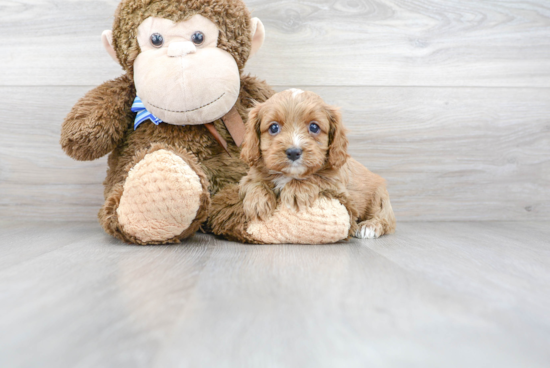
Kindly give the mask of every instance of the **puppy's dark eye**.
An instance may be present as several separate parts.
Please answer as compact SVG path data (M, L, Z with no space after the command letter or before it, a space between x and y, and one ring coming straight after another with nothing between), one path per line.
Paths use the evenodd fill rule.
M191 41L196 45L200 45L204 42L205 38L205 36L202 32L198 31L191 36Z
M321 130L319 126L316 122L311 122L309 126L309 132L315 135L320 133Z
M159 48L163 46L164 42L163 36L162 35L158 33L155 33L151 35L150 39L153 46Z
M280 133L280 127L278 123L273 123L269 128L269 133L272 135L276 135Z

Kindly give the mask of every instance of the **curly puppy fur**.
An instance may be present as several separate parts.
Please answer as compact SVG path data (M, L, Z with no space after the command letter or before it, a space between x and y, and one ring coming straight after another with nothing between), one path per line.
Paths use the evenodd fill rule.
M224 124L219 120L214 122L218 131L228 144L231 155L227 154L203 125L179 126L164 124L157 126L150 121L143 123L135 132L132 125L136 114L131 112L131 107L136 94L133 78L133 64L140 51L136 38L137 30L142 21L151 16L162 17L176 21L186 20L197 14L201 14L218 25L220 32L218 47L230 53L235 59L241 72L241 91L235 107L246 123L247 112L256 101L265 101L275 93L265 82L249 76L242 76L242 70L251 50L251 23L249 11L241 0L122 0L115 15L113 30L113 47L126 74L118 79L107 82L86 94L73 108L63 123L60 143L65 152L72 158L84 161L97 159L109 153L107 177L104 182L106 202L99 214L99 219L106 232L128 243L141 243L121 232L115 215L117 204L122 194L122 186L128 174L128 170L144 152L151 150L158 144L180 155L184 151L196 160L199 176L204 173L206 186L211 196L228 184L238 183L248 170L247 165L239 158L240 150L235 144ZM176 242L191 235L186 231L178 237L166 242Z
M290 206L299 209L311 206L319 197L335 198L345 205L352 220L349 234L361 237L376 237L395 232L395 219L384 180L350 157L347 152L348 141L340 112L337 108L327 105L316 93L291 90L277 94L266 102L258 105L250 111L241 158L251 166L248 175L241 180L239 193L240 203L235 202L233 209L224 208L222 199L215 197L213 201L213 213L226 218L238 208L239 221L268 220L278 206ZM223 234L239 241L250 242L249 236L240 227L230 230L214 226L214 233ZM227 190L235 191L233 187Z

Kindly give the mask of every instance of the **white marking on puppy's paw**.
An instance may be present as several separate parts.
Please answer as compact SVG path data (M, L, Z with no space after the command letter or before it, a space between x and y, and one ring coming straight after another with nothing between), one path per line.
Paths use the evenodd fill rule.
M355 237L361 239L375 239L379 237L376 233L376 231L371 227L365 226L361 228L356 232Z

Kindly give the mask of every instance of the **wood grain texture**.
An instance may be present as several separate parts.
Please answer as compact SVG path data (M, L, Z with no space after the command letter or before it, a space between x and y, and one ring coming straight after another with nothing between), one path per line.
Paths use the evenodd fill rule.
M264 21L267 31L267 39L264 47L246 69L276 85L433 86L493 86L550 87L550 8L545 0L520 1L434 0L282 0L246 0L253 13ZM3 0L0 4L0 32L5 36L0 41L0 69L0 85L96 85L120 75L121 70L102 49L100 37L102 31L110 28L118 0Z
M266 24L268 37L264 48L247 69L281 89L300 85L320 93L331 103L342 106L350 132L351 153L363 163L388 179L393 202L399 220L522 220L550 219L550 194L547 188L550 177L550 114L550 9L544 1L415 1L322 0L314 2L251 0L246 3ZM102 181L105 176L106 160L80 164L64 156L58 145L60 124L72 105L88 90L107 79L117 77L122 71L103 51L99 38L102 30L110 27L117 0L23 0L0 2L0 31L9 37L0 38L0 102L0 130L0 218L20 218L62 220L89 220L94 218L102 202Z
M331 103L342 107L351 142L350 153L358 160L387 179L394 209L400 221L423 220L516 220L521 221L550 219L550 103L550 89L454 88L418 88L318 87L312 89ZM0 100L8 103L1 106L0 143L0 218L16 218L42 220L93 220L103 201L102 186L107 166L105 159L89 163L76 162L65 156L58 143L61 122L71 107L88 87L1 87Z
M402 223L395 235L375 240L323 246L251 246L221 241L202 234L179 246L140 247L123 245L104 234L97 223L60 224L0 222L0 366L5 367L256 367L508 367L547 367L550 361L550 251L547 246L550 229L546 223Z

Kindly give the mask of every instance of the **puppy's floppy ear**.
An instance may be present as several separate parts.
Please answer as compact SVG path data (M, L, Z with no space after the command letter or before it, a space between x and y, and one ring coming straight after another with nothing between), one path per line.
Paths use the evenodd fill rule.
M246 129L241 152L241 159L246 162L249 166L253 166L259 162L261 156L260 145L260 129L261 117L260 115L263 104L258 104L253 108L251 109L248 116L248 120L246 124Z
M327 106L326 109L330 124L329 141L328 164L334 169L338 169L343 166L349 157L347 150L349 141L346 136L346 130L343 125L342 119L342 115L339 108L331 106Z

